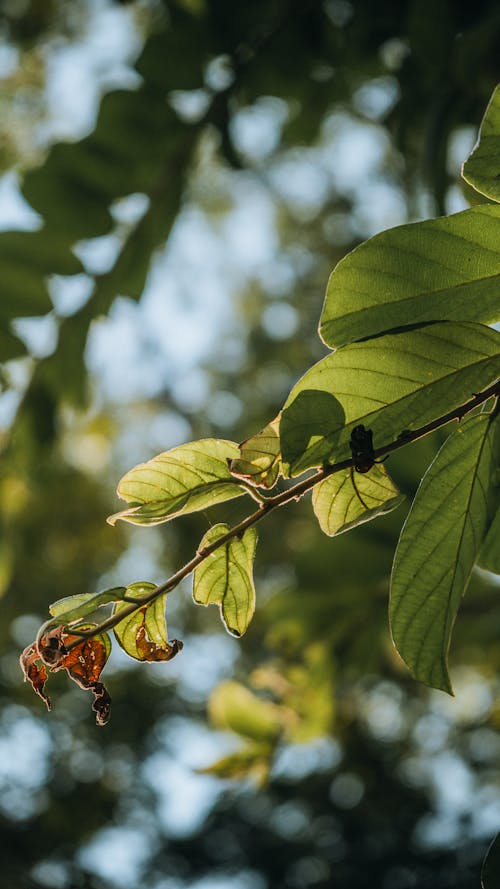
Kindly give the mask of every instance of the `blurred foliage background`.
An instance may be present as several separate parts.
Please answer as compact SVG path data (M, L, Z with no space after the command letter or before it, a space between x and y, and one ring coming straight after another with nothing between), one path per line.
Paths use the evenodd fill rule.
M500 822L497 580L483 572L475 576L459 617L451 654L456 699L416 686L391 649L386 618L389 570L404 509L333 540L322 537L307 501L272 515L261 528L256 567L259 611L241 643L223 634L215 609L195 609L188 583L169 597L169 634L183 638L186 646L173 663L140 667L115 651L106 672L114 704L108 728L95 728L87 696L58 675L51 680L54 712L49 716L23 683L17 660L56 598L138 580L160 581L191 556L210 523L240 517L240 502L157 529L111 529L103 520L118 507L112 492L123 471L161 451L202 435L245 439L274 416L295 380L325 351L316 332L327 277L336 262L361 240L388 226L465 207L471 196L458 177L499 72L500 9L497 2L301 0L173 0L3 2L0 7L0 100L4 124L0 138L0 352L1 498L0 585L2 592L0 812L2 857L0 887L199 889L304 889L310 887L475 889L483 853ZM404 492L413 492L439 441L438 435L391 457L391 472Z

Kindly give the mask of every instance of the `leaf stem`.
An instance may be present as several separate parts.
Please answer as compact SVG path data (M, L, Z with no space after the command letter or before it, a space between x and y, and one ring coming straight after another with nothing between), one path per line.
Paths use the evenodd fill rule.
M353 467L353 456L335 463L325 465L316 472L279 494L267 497L261 501L258 509L249 515L212 543L198 550L192 559L179 569L164 582L153 589L140 600L140 608L150 603L160 596L170 592L200 564L221 546L236 537L240 536L248 529L274 510L294 500L299 500L306 493L329 476ZM465 415L491 398L500 396L500 379L475 395L468 401L460 405L434 420L414 430L404 430L392 441L373 450L374 459L378 459L422 438L453 420L461 420ZM71 627L70 632L85 638L94 636L111 629L139 607L135 602L129 600L129 604L94 627L78 631ZM80 643L76 641L67 645L68 651Z

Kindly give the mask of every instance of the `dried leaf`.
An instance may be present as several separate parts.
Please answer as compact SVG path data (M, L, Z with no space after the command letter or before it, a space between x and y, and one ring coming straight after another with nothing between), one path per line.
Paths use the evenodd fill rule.
M100 675L109 655L111 648L109 636L103 633L91 638L84 638L68 633L63 625L49 627L32 645L27 647L21 656L21 666L26 680L30 681L34 690L46 703L49 710L51 709L50 700L43 689L48 678L47 669L52 673L65 669L72 680L85 690L91 690L94 695L93 709L96 714L97 725L104 725L108 720L110 711L111 699L104 685L100 680ZM87 625L84 629L93 629Z
M51 704L50 699L45 692L45 687L48 677L46 666L40 658L36 644L31 644L21 653L20 662L25 681L29 681L35 693L43 699L49 711L51 710Z
M164 661L172 659L183 647L182 641L175 639L169 643L167 642L163 647L154 642L148 640L145 626L141 625L137 631L135 641L137 650L140 656L140 660L152 662L157 661ZM144 613L146 609L141 609Z
M83 689L92 691L95 699L92 708L96 715L96 724L105 725L109 718L110 713L111 699L107 690L100 680L100 675L109 655L110 647L109 638L103 634L84 640L73 648L52 668L52 672L62 669L67 670L69 677ZM80 637L68 635L64 637L64 644L68 646Z

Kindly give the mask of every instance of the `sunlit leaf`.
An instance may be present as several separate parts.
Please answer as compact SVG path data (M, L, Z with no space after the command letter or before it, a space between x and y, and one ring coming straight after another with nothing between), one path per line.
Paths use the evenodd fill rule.
M352 472L348 470L334 474L313 488L312 501L315 514L324 533L330 536L334 536L388 512L399 506L404 499L382 465L376 464L366 473Z
M448 671L447 659L453 625L488 523L491 506L489 502L489 484L498 464L498 450L497 425L486 412L464 422L445 442L422 480L402 531L395 556L392 575L390 613L391 629L397 649L415 677L431 686L452 692Z
M239 537L232 538L219 546L194 570L193 589L193 596L195 603L203 605L217 604L220 608L221 616L228 631L234 635L241 636L246 630L255 612L255 590L253 580L253 564L257 540L257 534L254 528L249 528ZM201 551L225 535L230 530L227 524L216 524L204 536L199 547Z
M481 881L482 889L497 889L500 885L500 834L497 834L490 846L483 862L481 873Z
M500 333L483 325L443 322L346 346L323 359L310 369L291 391L283 410L280 428L284 473L295 475L307 469L350 456L349 442L353 427L361 423L373 431L374 448L383 447L405 430L414 430L461 404L492 383L500 376Z
M240 451L240 456L230 462L231 474L244 478L253 484L267 488L272 488L278 477L280 470L280 451L279 426L280 418L276 417L260 432L244 441L239 447Z
M500 277L500 206L483 205L450 216L396 227L383 232L363 243L338 263L329 280L320 326L320 333L325 343L334 348L396 328L438 320L492 322L500 320L500 305L497 297Z
M238 734L258 742L275 740L281 731L280 707L257 696L244 686L236 681L225 681L218 685L210 697L209 706L209 713L212 721L217 727L230 730Z
M136 524L152 525L167 521L179 515L200 510L242 495L244 491L231 476L227 462L237 457L239 453L238 446L233 442L215 439L203 439L198 441L182 445L159 455L146 463L140 464L128 472L120 481L117 492L122 499L131 504L130 508L108 518L108 523L113 524L120 519Z
M49 607L49 611L52 616L58 618L61 623L66 625L90 615L100 607L121 600L126 592L126 587L117 587L95 594L80 594L69 596L52 603Z
M478 143L463 166L463 178L479 192L496 201L500 201L500 84L494 91L486 110L481 126Z
M122 648L133 658L140 661L164 661L172 659L184 645L178 640L168 641L165 612L166 604L166 595L162 595L128 615L119 623L114 628L115 635ZM138 601L155 589L155 584L146 582L136 582L128 586L126 590L127 597ZM114 613L117 614L129 605L126 601L115 604Z

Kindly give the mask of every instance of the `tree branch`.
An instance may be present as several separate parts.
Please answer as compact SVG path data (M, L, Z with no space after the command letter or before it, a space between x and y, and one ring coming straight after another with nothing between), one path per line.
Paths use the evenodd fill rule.
M354 465L353 457L324 466L311 476L293 485L280 494L268 497L260 503L259 508L234 526L225 534L209 545L197 551L194 557L163 583L156 587L137 604L132 601L118 613L112 615L91 629L80 630L70 627L69 632L82 638L89 638L112 628L135 611L149 604L159 597L171 591L209 556L220 547L235 537L239 537L250 527L256 524L266 515L278 508L301 498L307 492L333 474L349 469ZM465 415L491 398L500 396L500 380L498 380L466 402L451 410L447 413L415 430L404 430L392 441L375 449L373 453L374 459L378 459L422 438L453 420L461 420ZM76 641L67 646L68 651L80 644ZM50 624L56 623L53 619Z

